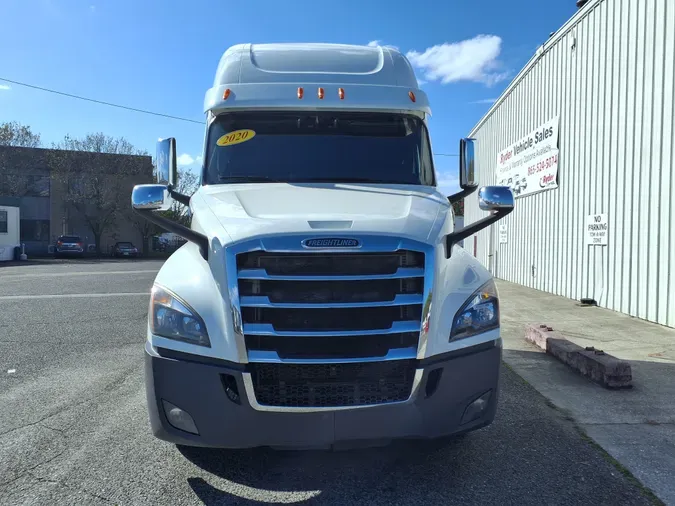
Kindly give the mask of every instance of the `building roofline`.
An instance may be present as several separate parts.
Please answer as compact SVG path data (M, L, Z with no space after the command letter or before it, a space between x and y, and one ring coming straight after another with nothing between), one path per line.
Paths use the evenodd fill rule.
M151 154L140 155L138 154L127 154L113 153L89 151L75 150L71 150L55 148L33 147L18 146L4 145L0 145L0 150L13 150L31 152L40 152L44 153L49 152L59 152L81 154L116 156L125 156L143 158L152 158Z
M494 103L481 119L474 126L469 133L469 137L474 137L477 131L492 115L530 71L539 60L583 19L587 16L605 0L589 0L587 4L577 10L574 15L567 20L552 36L541 45L527 63L514 78L509 85L500 95Z

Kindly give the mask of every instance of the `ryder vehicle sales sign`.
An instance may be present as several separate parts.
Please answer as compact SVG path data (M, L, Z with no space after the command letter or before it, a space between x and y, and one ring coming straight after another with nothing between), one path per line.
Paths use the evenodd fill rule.
M510 146L499 153L497 157L496 177L498 185L511 187L516 198L551 189L557 188L558 160L559 151L558 146L559 116L556 116Z

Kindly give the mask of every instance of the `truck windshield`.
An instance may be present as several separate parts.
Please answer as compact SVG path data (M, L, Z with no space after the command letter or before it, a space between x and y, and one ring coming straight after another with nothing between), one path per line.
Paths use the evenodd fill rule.
M207 144L207 155L203 180L204 184L218 184L256 182L355 182L435 186L435 181L427 130L422 120L414 116L399 114L343 112L247 112L225 114L217 117L210 127Z

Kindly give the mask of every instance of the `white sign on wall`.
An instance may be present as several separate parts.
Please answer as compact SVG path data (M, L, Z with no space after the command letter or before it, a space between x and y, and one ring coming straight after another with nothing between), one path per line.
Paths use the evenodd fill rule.
M585 230L585 242L587 245L600 246L606 246L608 243L608 223L606 214L594 214L586 217Z
M507 225L503 224L499 224L499 243L502 244L506 244L507 242Z
M547 190L557 188L558 162L559 151L558 147L559 117L558 115L540 126L507 148L497 154L496 176L497 184L501 186L510 186L516 198Z

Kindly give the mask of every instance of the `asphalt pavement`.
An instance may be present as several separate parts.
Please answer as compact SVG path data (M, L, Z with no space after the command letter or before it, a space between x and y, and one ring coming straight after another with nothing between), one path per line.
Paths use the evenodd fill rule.
M552 504L635 505L651 503L639 484L619 469L601 450L584 438L568 418L507 367L502 369L502 392L497 419L492 426L452 442L397 442L385 447L334 452L258 449L243 451L210 450L179 447L155 439L149 431L143 377L143 347L149 291L160 261L65 262L0 267L0 504L177 504L401 504Z

